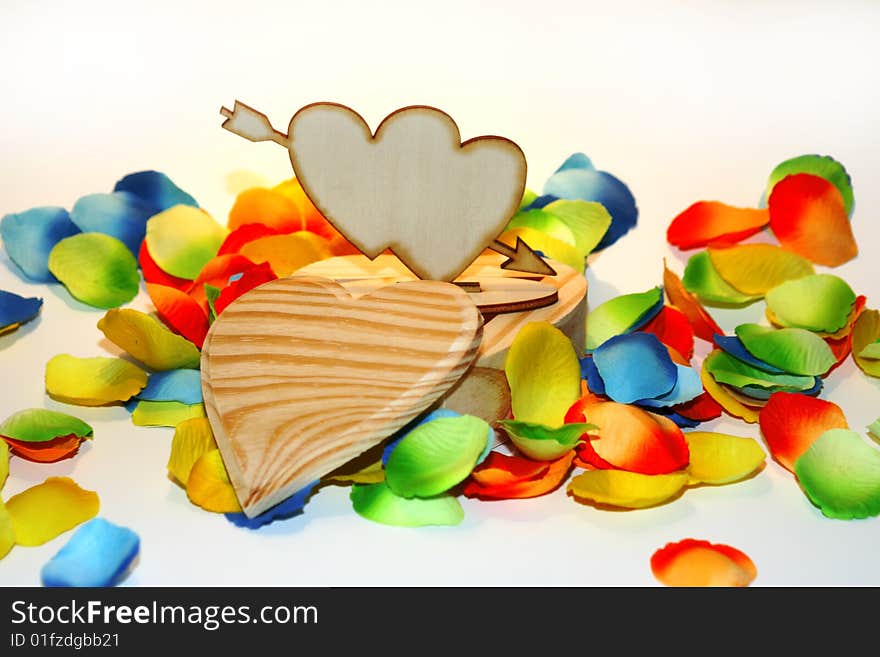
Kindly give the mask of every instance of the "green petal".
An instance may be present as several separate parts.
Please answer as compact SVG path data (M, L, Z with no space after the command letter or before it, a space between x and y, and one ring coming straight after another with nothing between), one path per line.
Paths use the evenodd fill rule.
M457 417L443 417L419 425L403 437L390 454L386 464L386 482L397 495L408 498L415 497L431 497L442 493L465 479L476 464L486 445L489 428L485 421L474 416L465 415Z
M814 333L800 328L775 329L754 324L743 324L735 328L736 334L750 353L761 360L790 374L813 376L822 376L836 363L836 359L827 342Z
M663 294L663 288L659 286L642 293L624 294L611 299L602 304L589 313L586 322L586 347L588 351L592 351L610 338L630 331L644 321L646 317L656 306L662 302Z
M851 216L854 202L854 196L850 178L843 165L831 157L812 154L808 154L792 158L777 165L770 175L766 192L766 198L769 198L774 186L785 177L795 174L804 173L819 176L831 182L840 192L843 198L847 214Z
M536 230L546 234L555 239L573 246L577 246L574 233L562 219L543 209L534 209L517 213L510 221L505 230L519 228L526 228Z
M4 441L0 439L0 490L1 490L8 476L9 470L9 445ZM2 549L0 549L0 558L3 558ZM0 501L0 505L2 505L2 501ZM0 540L0 544L2 544L2 540Z
M818 506L825 516L838 519L850 519L865 518L880 515L880 451L868 445L858 433L844 429L832 429L825 432L799 457L794 466L795 474L811 501Z
M708 304L735 305L741 305L749 303L761 298L760 295L748 295L741 292L732 286L720 276L711 261L708 251L701 251L691 256L686 265L682 281L686 289L697 296L700 300Z
M530 189L525 189L523 195L521 202L519 206L519 210L522 210L532 204L538 197L537 193Z
M852 334L852 353L856 363L868 376L880 377L880 358L865 357L865 353L871 354L873 347L880 336L880 313L876 310L864 310L853 325Z
M742 388L746 386L755 386L765 389L784 390L792 392L797 392L810 389L815 385L814 377L783 374L772 374L753 367L721 350L715 350L704 360L704 366L715 381L738 388Z
M161 269L167 273L182 278L192 280L198 276L205 264L215 256L228 232L203 210L186 205L177 205L151 217L147 223L145 240L150 254Z
M47 393L54 399L68 403L87 406L97 406L126 401L143 389L147 383L147 373L135 365L123 359L102 357L88 358L78 358L64 353L51 358L46 365L45 381Z
M428 498L406 498L396 495L385 482L365 485L357 484L352 486L350 497L355 511L364 518L386 525L409 527L417 527L433 525L457 525L463 520L464 512L458 500L453 496L446 494Z
M203 402L189 405L174 401L158 401L140 400L130 416L134 425L141 426L161 426L176 427L179 423L190 419L207 417Z
M63 436L75 435L79 437L87 438L93 435L92 427L78 418L64 413L45 409L35 408L20 411L7 418L0 426L0 436L6 437L25 442L45 442Z
M50 253L48 263L49 270L67 289L74 298L89 305L100 308L114 308L129 302L138 294L140 278L135 258L123 242L111 236L99 233L81 233L64 239L57 243Z
M563 221L571 231L574 237L574 246L585 256L593 251L608 231L612 220L611 215L601 203L582 200L557 200L545 206L543 210Z
M517 448L528 457L536 460L549 461L558 459L576 446L584 434L598 428L590 423L576 423L564 424L557 428L550 428L543 425L512 420L500 421L500 426L505 430Z
M767 308L777 323L785 327L796 327L819 332L834 333L846 325L856 299L856 295L847 283L839 277L828 274L817 274L787 281L770 290L766 296Z
M159 371L175 369L198 369L200 364L200 352L192 342L172 332L152 316L135 310L126 308L109 310L97 325L108 339L145 365L152 369Z
M872 424L868 426L868 430L876 439L880 439L880 417L872 423Z
M581 373L579 360L570 339L557 328L547 321L527 323L517 334L512 343L505 360L505 371L511 394L511 405L514 419L557 428L563 424L566 412L580 396Z

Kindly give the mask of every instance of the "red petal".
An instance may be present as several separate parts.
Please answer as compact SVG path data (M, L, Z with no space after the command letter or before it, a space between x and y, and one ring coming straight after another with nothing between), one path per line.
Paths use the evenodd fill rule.
M507 485L493 486L482 486L473 479L469 479L463 490L463 494L468 497L490 500L497 499L529 498L539 496L550 492L560 486L570 471L574 454L573 450L558 459L544 464L549 466L545 472L537 478L519 481Z
M771 221L767 209L740 208L731 206L715 201L700 201L692 205L673 219L667 231L667 241L683 250L697 247L731 245L759 232Z
M670 306L664 306L658 314L640 330L653 334L664 344L672 348L688 361L692 358L694 347L694 332L686 316L677 308Z
M192 342L201 349L209 327L208 317L197 301L184 292L171 287L147 283L146 288L160 319L173 330Z
M243 224L228 234L218 251L218 256L239 252L242 246L250 242L263 237L280 234L279 230L260 223Z
M664 274L663 278L665 291L670 303L683 313L687 318L696 336L709 342L714 342L714 334L724 334L724 332L692 294L686 290L680 278L664 265Z
M564 423L582 423L586 422L585 415L585 409L592 404L608 401L606 397L601 397L590 392L586 386L586 382L582 379L582 390L585 391L582 397L573 404L566 413L564 419Z
M768 201L771 229L783 247L821 265L835 267L851 260L859 253L842 195L835 185L822 177L801 173L785 177L774 186Z
M225 254L213 258L205 264L200 273L187 291L202 307L207 314L207 300L204 287L207 284L222 289L229 285L229 277L235 274L244 272L257 266L251 260L240 254Z
M193 281L173 276L163 271L153 259L147 247L146 241L142 241L138 257L145 282L172 287L179 290L187 290L191 285Z
M244 272L241 278L231 283L223 289L214 303L215 311L218 316L227 306L240 296L252 289L267 282L278 279L267 261Z
M543 475L549 467L548 461L536 461L520 456L511 456L496 452L490 452L485 461L472 471L471 476L480 486L497 486L506 485L539 477Z
M792 472L796 461L822 433L829 429L847 429L848 425L844 413L836 404L803 394L782 392L775 392L760 411L758 419L762 435L775 460Z
M723 409L705 390L701 395L686 403L675 406L671 409L686 418L693 420L702 422L717 418L721 416Z
M579 467L601 469L620 469L600 457L594 449L591 441L580 441L576 447L576 455L574 463Z
M1 438L6 441L13 454L31 461L46 463L53 462L74 455L78 450L84 438L75 434L63 435L50 440L38 442L23 441L3 436Z

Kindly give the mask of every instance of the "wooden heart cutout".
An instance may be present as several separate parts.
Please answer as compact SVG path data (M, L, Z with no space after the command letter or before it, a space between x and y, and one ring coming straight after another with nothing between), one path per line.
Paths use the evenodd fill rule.
M519 207L526 181L526 160L520 148L508 139L486 135L461 143L460 131L450 116L435 108L420 106L398 109L383 120L374 134L360 115L344 106L328 102L303 106L290 121L287 143L294 172L313 203L329 221L366 255L373 259L389 247L420 279L452 281L500 234Z
M381 288L355 300L340 284L324 278L295 276L270 282L250 291L229 305L211 326L202 350L201 369L206 411L234 489L245 513L252 518L383 440L425 410L459 380L475 358L482 335L482 317L466 292L452 284L435 281L409 281Z

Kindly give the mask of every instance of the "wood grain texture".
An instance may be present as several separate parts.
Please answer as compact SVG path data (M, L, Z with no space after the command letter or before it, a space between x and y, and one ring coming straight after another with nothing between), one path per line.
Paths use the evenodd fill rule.
M322 214L364 254L373 259L389 247L409 269L422 279L451 281L497 238L519 207L526 181L526 160L520 148L511 140L494 136L481 136L462 143L459 129L450 116L435 108L423 106L403 107L385 118L373 134L364 119L350 108L332 103L318 103L302 107L291 120L288 132L290 161L303 189Z
M482 318L466 292L454 285L435 281L408 281L374 290L356 300L337 282L305 275L265 283L236 300L213 322L203 348L201 366L206 410L232 483L245 513L253 517L383 440L432 405L461 377L474 360L482 336Z

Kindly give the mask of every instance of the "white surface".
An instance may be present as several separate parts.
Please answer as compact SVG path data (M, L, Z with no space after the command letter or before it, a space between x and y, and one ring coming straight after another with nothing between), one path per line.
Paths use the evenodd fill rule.
M743 206L756 203L772 166L791 156L811 152L834 155L847 166L855 185L854 229L861 249L858 259L835 270L877 308L880 147L877 129L880 4L865 2L692 3L484 2L228 2L68 3L5 0L0 9L0 152L0 214L48 204L70 206L82 194L109 190L121 175L150 167L166 172L223 222L233 200L226 178L238 170L273 183L291 176L287 155L275 146L249 143L220 129L219 107L237 98L262 110L280 127L300 105L319 100L341 101L360 111L372 125L396 107L419 102L439 106L456 118L465 139L488 132L509 137L521 145L529 162L529 185L536 190L566 156L580 149L630 185L641 209L639 227L591 263L589 304L661 283L663 256L681 273L685 258L667 248L663 235L670 219L696 199L716 199ZM126 585L657 585L649 570L649 556L666 542L691 537L732 544L750 555L760 571L755 585L880 585L880 519L844 522L822 518L787 472L771 461L759 476L738 485L691 490L674 503L638 512L607 512L576 504L561 490L543 498L488 503L463 499L467 517L459 527L409 530L369 523L352 512L345 488L326 488L312 499L304 515L253 533L194 507L164 473L172 430L133 427L125 410L67 407L45 398L43 364L53 354L101 355L109 346L95 326L102 313L73 301L61 287L23 283L2 256L0 288L45 298L41 319L0 340L0 417L32 405L63 409L92 422L97 437L76 458L51 466L13 460L4 498L53 475L68 475L101 495L101 515L134 528L142 538L141 559ZM848 362L828 378L823 396L839 402L857 431L880 415L880 386ZM38 585L40 568L66 540L66 535L38 548L16 547L0 564L0 584ZM761 317L758 303L746 312L713 312L725 329ZM728 419L707 426L757 438L757 427Z

